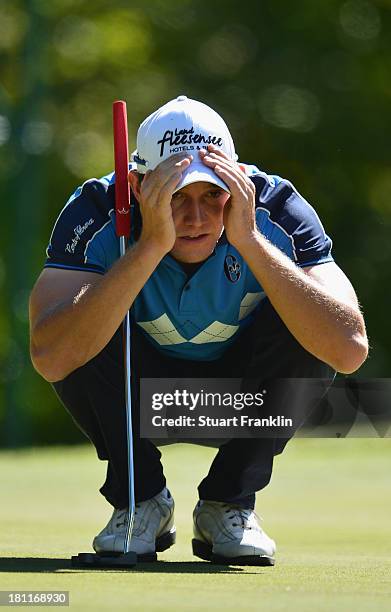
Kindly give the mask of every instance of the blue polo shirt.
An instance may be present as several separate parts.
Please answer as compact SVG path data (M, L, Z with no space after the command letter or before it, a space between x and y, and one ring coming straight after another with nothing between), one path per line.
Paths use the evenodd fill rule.
M161 261L137 297L132 308L132 318L152 344L164 353L177 358L199 360L217 360L252 321L266 296L264 291L237 250L229 244L223 232L213 253L190 278L179 263L168 254ZM119 257L119 241L115 233L114 191L115 175L111 174L99 179L88 180L70 197L55 223L47 250L45 267L85 271L105 274ZM290 182L278 176L267 174L247 164L246 171L256 188L256 222L259 231L299 267L311 266L333 261L331 253L332 241L326 234L315 210L296 190ZM134 211L136 204L133 199L131 203Z

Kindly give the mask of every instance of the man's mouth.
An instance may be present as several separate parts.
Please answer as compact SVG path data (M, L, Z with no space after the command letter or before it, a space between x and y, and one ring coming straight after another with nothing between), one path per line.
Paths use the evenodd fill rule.
M200 241L206 237L207 237L208 234L202 233L204 234L193 235L181 236L180 239L189 241L194 242Z

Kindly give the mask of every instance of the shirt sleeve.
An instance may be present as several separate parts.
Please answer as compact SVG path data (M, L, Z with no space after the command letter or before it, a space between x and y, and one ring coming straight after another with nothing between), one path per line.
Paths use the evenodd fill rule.
M115 239L114 228L114 203L107 185L96 179L91 179L78 188L65 205L55 223L46 252L47 258L44 267L65 269L82 270L104 274L108 266L108 259L107 252L110 248L112 242L111 238Z
M270 176L263 174L263 181L258 178L257 199L257 225L261 232L265 234L267 238L287 254L298 266L303 267L334 261L332 254L332 240L326 233L322 223L315 209L295 188L291 182L276 176Z

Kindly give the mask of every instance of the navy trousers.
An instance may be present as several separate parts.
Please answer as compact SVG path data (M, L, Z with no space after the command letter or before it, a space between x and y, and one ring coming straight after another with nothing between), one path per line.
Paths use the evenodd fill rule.
M333 381L335 373L329 366L306 351L290 333L268 300L266 298L253 322L219 360L211 362L198 362L170 358L157 351L135 326L132 335L132 375L135 493L136 501L143 501L152 497L162 490L166 483L159 449L151 440L140 437L139 409L139 378L243 378L242 389L254 391L268 387L268 402L273 400L283 406L296 406L302 417L309 416L319 404ZM100 459L108 461L106 480L100 491L115 508L127 507L128 500L128 482L122 333L119 329L110 342L96 357L61 381L52 386L78 426L93 443ZM268 485L272 473L274 456L282 452L289 438L268 438L233 439L216 441L214 445L219 447L208 473L198 486L199 499L234 503L246 508L255 507L255 493ZM277 381L282 378L293 378L292 384L280 386ZM311 386L311 392L307 393L309 384L314 378L320 383ZM193 442L210 445L210 441L198 440Z

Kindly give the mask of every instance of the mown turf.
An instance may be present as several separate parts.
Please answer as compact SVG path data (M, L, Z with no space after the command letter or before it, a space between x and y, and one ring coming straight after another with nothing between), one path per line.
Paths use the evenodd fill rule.
M391 610L391 439L371 439L308 440L300 439L290 443L283 455L276 459L273 483L258 497L257 510L264 518L264 527L278 542L277 566L270 568L246 568L214 566L195 559L191 552L191 513L197 499L196 485L208 469L214 450L185 445L165 447L163 456L168 483L176 501L177 545L161 555L159 564L142 565L128 572L74 570L70 568L69 556L78 552L90 550L91 540L106 522L112 511L97 491L104 478L105 465L96 459L93 449L89 447L47 449L0 453L2 496L0 507L0 590L70 590L71 610L234 610L256 610L376 611Z

